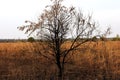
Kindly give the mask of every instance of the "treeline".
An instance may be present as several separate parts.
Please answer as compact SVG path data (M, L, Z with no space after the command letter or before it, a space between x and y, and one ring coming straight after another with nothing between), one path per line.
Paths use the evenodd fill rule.
M17 41L25 42L28 40L26 39L0 39L0 42L19 42Z
M27 39L0 39L0 42L31 42L40 41L44 41L46 40L36 39L32 38L34 37L30 37ZM106 38L103 37L99 38L94 37L91 39L90 37L91 41L120 41L120 37ZM71 41L74 39L70 38L69 38L64 40ZM80 38L80 40L85 40L90 38Z

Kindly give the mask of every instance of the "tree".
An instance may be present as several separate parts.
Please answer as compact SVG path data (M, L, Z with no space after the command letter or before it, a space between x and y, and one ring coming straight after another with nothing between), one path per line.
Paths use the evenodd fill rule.
M97 37L100 36L99 32L97 29L98 25L97 27L96 22L93 21L91 16L89 16L85 17L82 12L75 9L75 7L72 7L68 8L64 6L61 4L63 0L52 0L53 4L46 7L44 11L40 16L38 19L38 22L25 21L26 23L30 23L27 25L18 27L20 31L26 29L26 32L24 32L29 34L29 35L36 31L37 31L36 37L37 35L39 39L46 41L47 48L47 52L46 50L46 46L44 45L42 45L44 51L39 51L39 55L40 54L45 57L51 60L56 64L59 71L58 72L59 75L58 76L60 79L61 80L63 76L64 72L65 65L69 59L68 55L72 54L73 51L78 50L79 50L80 46L86 43L87 42L91 41L93 37ZM61 47L65 44L66 44L68 38L71 38L70 45L68 49ZM52 56L49 56L50 55Z

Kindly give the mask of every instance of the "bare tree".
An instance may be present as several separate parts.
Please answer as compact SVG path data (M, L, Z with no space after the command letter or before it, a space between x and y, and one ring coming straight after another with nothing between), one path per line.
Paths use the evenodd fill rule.
M64 0L52 0L53 4L46 7L44 11L40 16L38 19L38 22L25 21L26 23L30 23L27 25L18 27L20 31L25 29L27 31L24 33L28 33L30 35L34 32L36 31L37 35L38 38L47 42L45 43L47 46L48 47L46 51L46 45L42 45L44 51L40 51L39 49L39 53L43 56L55 62L59 71L58 73L60 78L62 78L64 70L65 64L68 60L68 55L70 55L74 50L78 50L81 45L87 42L92 40L93 37L97 37L99 33L98 29L97 31L97 27L98 27L94 21L93 21L91 16L87 16L85 17L82 12L75 9L75 7L70 7L68 8L62 5L61 2ZM64 45L68 40L66 39L70 38L73 40L69 42L71 43L70 44L69 48L65 49L63 49L62 45ZM48 54L45 54L46 53Z

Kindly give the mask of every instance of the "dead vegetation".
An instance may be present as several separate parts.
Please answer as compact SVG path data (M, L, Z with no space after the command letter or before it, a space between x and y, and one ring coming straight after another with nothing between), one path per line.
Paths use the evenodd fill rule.
M81 47L79 52L74 51L73 54L69 55L69 63L66 63L65 66L64 80L106 80L119 80L120 78L120 41L108 41L105 43L101 41L97 42L98 43L91 42L90 45L85 47L85 45L82 46L84 46L83 48ZM35 49L33 46L34 43L24 42L18 42L16 43L0 43L0 80L50 80L57 80L57 72L56 65L52 63L49 59L47 60L44 59L46 58L39 56L41 55L37 54ZM63 45L64 48L68 48L70 43L69 41L66 45ZM89 44L88 42L87 44ZM40 48L40 45L39 46Z

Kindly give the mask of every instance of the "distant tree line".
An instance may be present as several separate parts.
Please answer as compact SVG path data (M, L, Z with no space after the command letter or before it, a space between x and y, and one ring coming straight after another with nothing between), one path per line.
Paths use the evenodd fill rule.
M116 37L115 37L111 40L116 41L120 41L120 37L117 33Z

